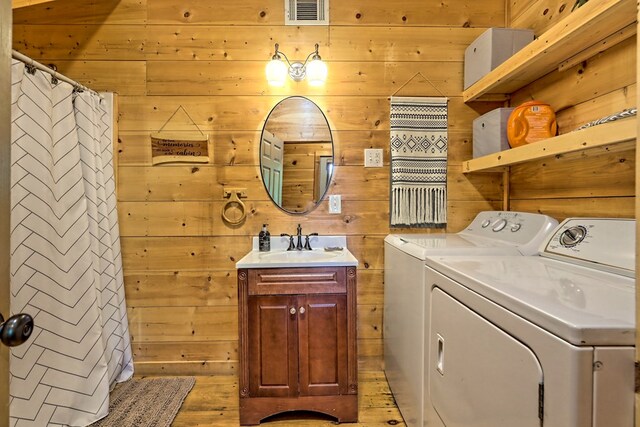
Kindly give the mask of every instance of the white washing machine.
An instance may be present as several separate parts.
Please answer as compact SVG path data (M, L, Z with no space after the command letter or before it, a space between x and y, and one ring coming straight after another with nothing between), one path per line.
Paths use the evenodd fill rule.
M426 350L424 331L428 331L429 309L428 297L430 289L425 282L425 260L428 255L465 254L476 256L501 255L536 255L540 242L557 226L557 221L545 215L502 211L487 211L479 213L467 228L459 233L441 234L419 234L389 235L385 238L384 339L385 369L390 388L408 427L423 427L425 420L423 412L425 395L424 384L424 370Z
M426 371L428 397L425 402L425 412L436 414L432 425L451 427L632 427L634 418L635 270L635 220L572 218L564 221L541 247L540 256L495 256L479 258L470 256L428 257L426 270L431 292L430 330L428 334L430 348Z

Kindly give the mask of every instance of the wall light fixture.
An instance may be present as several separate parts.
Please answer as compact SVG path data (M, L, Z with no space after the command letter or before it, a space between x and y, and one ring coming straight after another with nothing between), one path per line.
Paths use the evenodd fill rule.
M275 43L275 52L271 60L267 65L266 70L267 79L270 85L275 86L284 86L287 73L290 78L297 82L307 79L310 85L315 86L320 86L326 81L327 73L327 66L321 59L318 53L319 44L315 44L315 50L309 54L303 63L298 61L292 63L284 53L279 50L279 44ZM287 61L285 63L282 58Z

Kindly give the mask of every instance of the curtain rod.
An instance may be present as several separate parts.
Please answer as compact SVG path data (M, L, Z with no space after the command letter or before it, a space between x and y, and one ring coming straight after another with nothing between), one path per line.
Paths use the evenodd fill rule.
M55 78L59 80L64 81L72 85L74 88L100 95L97 92L77 82L38 62L15 50L12 50L12 56L13 58L23 62L28 65L35 67L35 68L52 75Z

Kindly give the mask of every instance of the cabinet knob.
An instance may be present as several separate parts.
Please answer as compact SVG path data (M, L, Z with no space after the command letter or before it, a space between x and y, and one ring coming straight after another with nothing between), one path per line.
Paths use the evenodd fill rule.
M299 313L302 314L306 313L305 312L305 308L304 307L300 307L299 309Z
M290 310L290 314L294 315L295 313L296 315L296 310L293 306Z

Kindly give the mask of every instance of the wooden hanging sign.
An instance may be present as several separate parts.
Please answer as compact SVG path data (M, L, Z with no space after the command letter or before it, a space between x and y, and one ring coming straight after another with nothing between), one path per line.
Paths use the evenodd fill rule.
M153 165L164 163L177 162L209 163L208 144L208 136L203 136L179 134L158 133L151 135L152 161Z
M181 104L167 121L163 125L158 132L151 134L152 162L153 165L164 163L182 162L195 163L209 163L209 152L208 135L205 135L189 115ZM196 128L199 134L192 132L179 132L163 131L179 110L182 110L189 120L191 125Z

